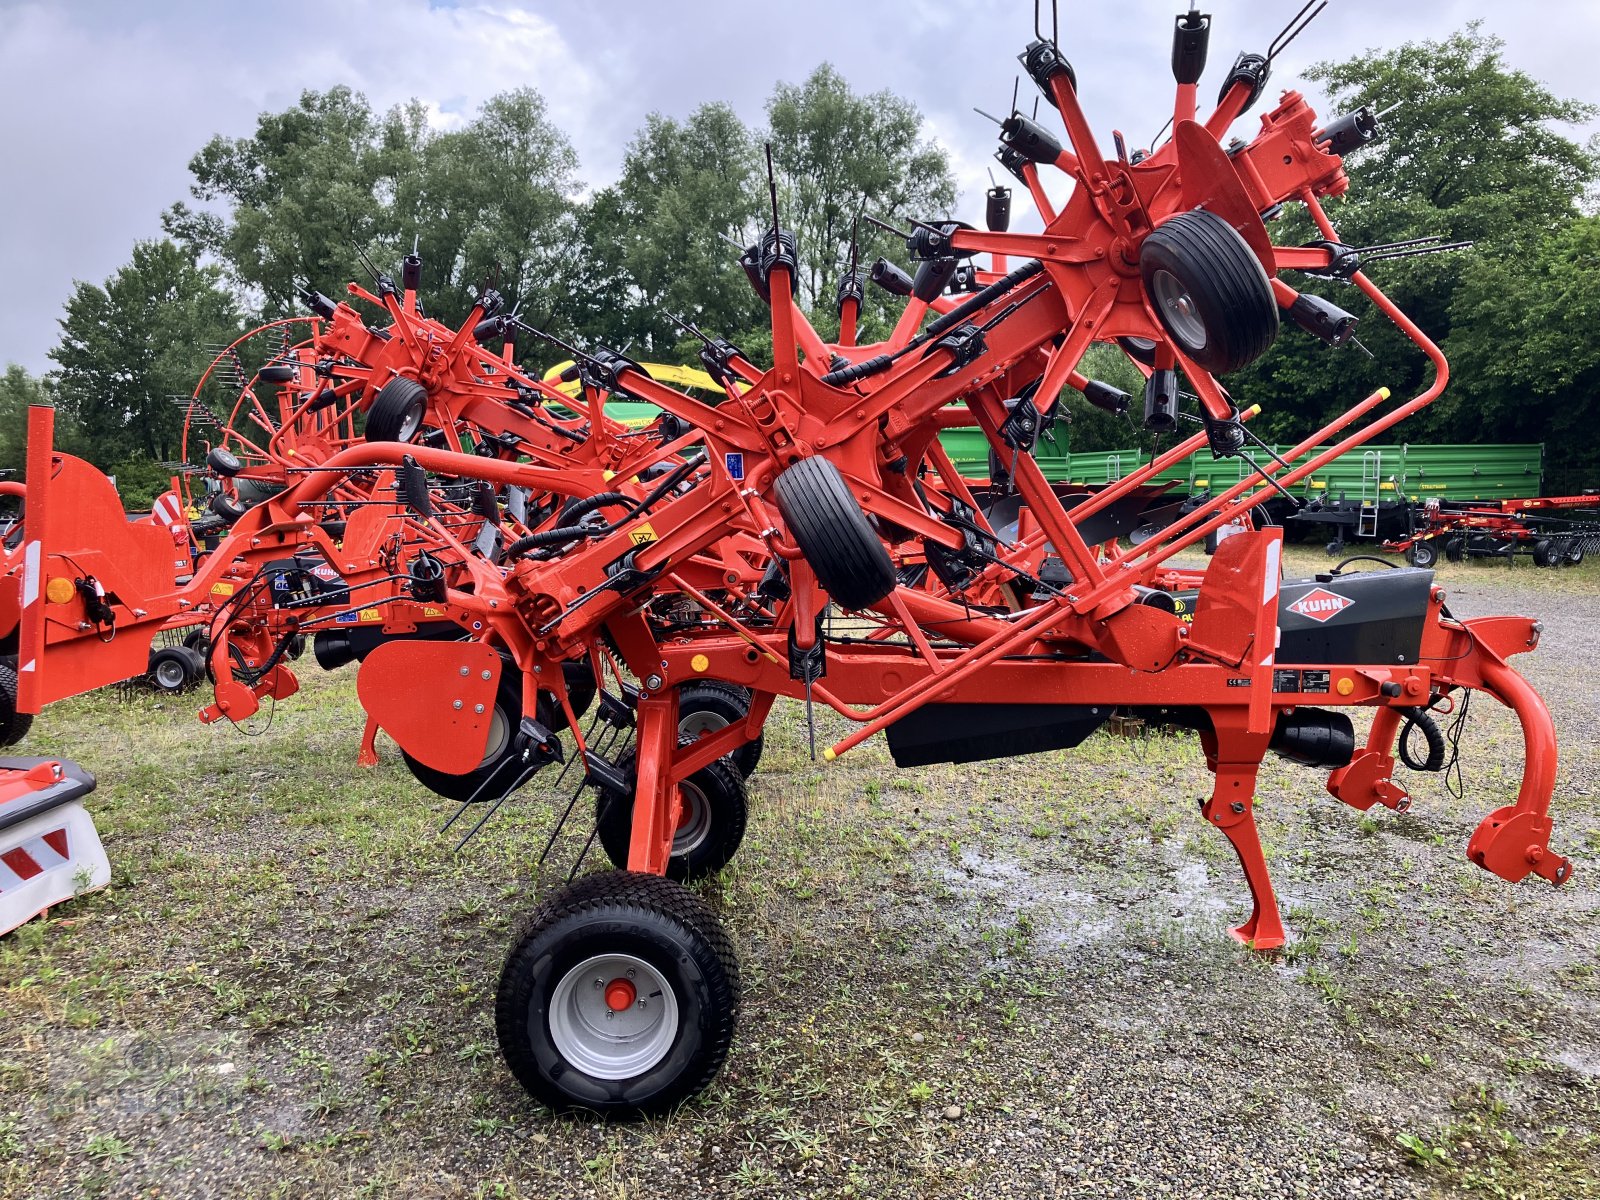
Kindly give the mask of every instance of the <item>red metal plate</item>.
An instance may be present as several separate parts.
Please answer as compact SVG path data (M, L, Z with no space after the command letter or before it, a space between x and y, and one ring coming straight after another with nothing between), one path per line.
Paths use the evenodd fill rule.
M425 766L451 774L463 774L476 768L483 759L502 667L501 655L483 643L398 640L382 643L363 660L357 682L359 699L367 712L402 749Z

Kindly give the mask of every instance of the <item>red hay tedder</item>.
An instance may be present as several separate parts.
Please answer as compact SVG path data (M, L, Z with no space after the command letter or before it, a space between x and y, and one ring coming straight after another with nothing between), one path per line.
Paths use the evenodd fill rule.
M156 635L198 627L216 686L202 719L240 721L298 688L287 660L293 639L309 637L324 668L358 661L367 762L381 728L429 788L488 811L554 762L595 788L598 837L617 869L584 876L542 902L506 959L496 1010L500 1045L515 1076L545 1104L608 1113L659 1112L707 1087L729 1053L739 996L738 963L716 915L681 882L720 868L738 851L762 725L779 695L827 706L856 727L822 755L829 761L882 731L898 766L967 761L1076 746L1119 711L1197 731L1215 782L1202 813L1236 848L1254 906L1235 936L1264 951L1286 939L1252 812L1257 771L1268 750L1327 773L1327 791L1355 809L1409 804L1395 773L1398 734L1420 730L1434 771L1445 757L1436 714L1483 690L1516 713L1527 761L1516 802L1487 815L1467 845L1469 859L1507 880L1567 878L1569 862L1548 848L1557 745L1548 709L1506 660L1537 646L1541 626L1529 617L1455 618L1427 569L1281 580L1279 530L1251 527L1257 504L1438 398L1449 376L1441 351L1362 273L1359 252L1341 243L1320 202L1347 189L1341 156L1377 135L1368 110L1322 125L1300 94L1285 91L1249 141L1222 142L1265 87L1273 55L1240 54L1207 117L1196 108L1210 19L1194 11L1176 18L1172 137L1151 150L1105 156L1082 113L1074 69L1042 33L1020 56L1067 138L1014 111L1001 125L999 156L1044 215L1042 233L1009 232L1006 189L992 191L987 230L943 219L901 230L913 272L882 260L841 280L833 341L794 302L795 239L778 221L739 260L771 311L773 363L761 368L728 342L705 334L701 362L723 392L711 400L668 386L616 351L572 351L583 394L573 400L516 366L516 321L490 292L457 330L420 315L414 300L420 263L348 293L377 316L310 292L309 337L258 373L209 458L208 546L180 571L170 528L126 522L115 490L94 467L52 449L52 411L31 411L25 519L8 546L5 591L18 635L19 713L142 672ZM1270 350L1283 316L1339 345L1355 318L1279 277L1290 272L1349 280L1434 363L1432 385L1398 405L1381 389L1262 469L1129 550L1119 503L1170 464L1201 449L1232 457L1249 442L1248 417L1216 380ZM1161 457L1069 508L1030 455L1064 388L1120 412L1130 397L1079 372L1091 343L1120 344L1145 374L1144 420L1151 429L1194 429ZM977 425L1007 468L1004 486L963 480L938 443L941 427ZM886 343L857 344L857 319L869 276L905 297L904 313ZM1268 224L1288 204L1302 204L1321 233L1310 246L1275 246ZM1242 526L1198 573L1172 561L1225 525ZM607 417L607 399L649 402L662 416L642 430ZM1042 182L1052 172L1071 180L1070 197L1057 212ZM1358 745L1350 708L1372 710L1370 733Z

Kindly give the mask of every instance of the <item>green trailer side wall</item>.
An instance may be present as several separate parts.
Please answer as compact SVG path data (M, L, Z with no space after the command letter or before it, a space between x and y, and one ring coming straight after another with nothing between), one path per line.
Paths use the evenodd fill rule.
M1539 444L1468 445L1389 444L1360 447L1323 466L1291 490L1308 498L1320 495L1357 500L1424 499L1431 496L1452 500L1495 500L1536 496L1542 492L1543 447ZM1072 452L1066 449L1066 431L1058 431L1056 445L1042 439L1035 458L1049 481L1103 486L1148 460L1136 449ZM1157 475L1157 482L1176 484L1176 491L1221 491L1240 481L1252 468L1239 458L1214 460L1206 450ZM970 478L988 478L988 445L980 430L951 428L940 437L960 473ZM1286 444L1272 447L1277 454L1285 456L1292 447ZM1255 461L1270 462L1265 452L1253 450Z
M1397 445L1359 447L1320 469L1292 489L1297 495L1371 501L1400 499L1495 500L1539 496L1542 490L1543 447L1538 444L1468 445ZM1148 460L1136 449L1070 452L1067 428L1056 428L1054 442L1041 438L1035 458L1049 481L1094 486L1109 484ZM1155 482L1174 484L1174 492L1218 492L1237 483L1252 468L1239 459L1214 460L1203 450L1158 475ZM950 428L939 437L961 475L976 479L988 479L989 446L978 428ZM607 414L635 429L651 423L660 411L647 403L613 401L606 404ZM1251 451L1258 462L1270 461L1262 451ZM1278 444L1273 450L1285 456L1291 446Z

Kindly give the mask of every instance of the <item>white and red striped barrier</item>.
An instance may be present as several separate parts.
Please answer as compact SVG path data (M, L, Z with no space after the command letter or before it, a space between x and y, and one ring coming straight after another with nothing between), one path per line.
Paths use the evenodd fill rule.
M0 758L0 934L6 933L61 902L108 885L110 878L109 862L89 814L80 801L96 786L93 777L71 762L41 758Z

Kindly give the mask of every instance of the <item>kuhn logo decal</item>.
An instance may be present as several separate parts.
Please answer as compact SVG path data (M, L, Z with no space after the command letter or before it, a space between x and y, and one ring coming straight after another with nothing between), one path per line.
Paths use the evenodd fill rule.
M1354 601L1319 587L1307 593L1288 607L1289 611L1320 623L1327 621L1352 605Z

